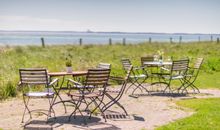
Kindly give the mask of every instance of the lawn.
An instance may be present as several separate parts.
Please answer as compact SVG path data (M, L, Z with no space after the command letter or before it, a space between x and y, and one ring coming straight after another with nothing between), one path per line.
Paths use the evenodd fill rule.
M171 56L175 58L186 57L186 56L193 60L193 58L200 57L204 57L205 59L202 69L201 73L196 84L200 88L218 88L220 85L220 81L218 80L220 76L220 44L208 42L201 42L199 43L185 43L181 44L177 43L151 43L131 44L123 45L119 44L111 45L68 45L46 46L44 49L40 46L32 46L0 47L0 60L1 58L0 67L0 99L5 99L11 96L16 96L16 85L19 80L19 76L18 69L28 67L42 67L46 68L50 71L65 71L65 65L66 59L71 59L73 66L73 70L85 70L89 68L94 67L100 62L112 63L112 70L111 75L122 75L123 73L122 67L120 61L121 58L125 57L130 58L134 65L140 65L140 57L145 55L156 54L158 50L164 51L164 57Z
M44 48L37 46L32 46L0 47L0 99L6 99L9 97L13 97L17 95L16 86L19 80L19 76L18 69L28 67L42 67L46 68L50 71L65 71L65 65L66 59L71 59L73 66L73 70L84 70L96 66L100 62L112 63L112 70L111 75L123 75L122 65L121 67L120 59L124 57L130 58L134 65L140 65L140 57L145 55L156 54L158 50L164 51L164 57L171 56L175 58L188 57L192 60L198 57L204 57L205 60L200 74L195 84L200 88L219 89L220 85L220 44L208 42L201 42L199 43L189 43L181 44L173 43L174 44L167 43L147 43L123 45L119 44L111 45L70 45L48 46ZM177 104L183 107L191 108L196 113L188 118L181 119L173 123L163 126L157 129L220 129L220 99L216 98L214 99L202 99L182 100L177 102Z
M167 125L157 128L159 130L219 130L220 128L220 98L212 98L208 99L199 99L183 100L177 101L177 104L183 107L186 107L191 109L196 112L191 116L183 119L181 119Z

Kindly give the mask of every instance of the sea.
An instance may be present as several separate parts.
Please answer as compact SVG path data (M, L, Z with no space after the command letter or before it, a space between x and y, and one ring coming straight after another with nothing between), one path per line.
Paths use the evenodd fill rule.
M109 44L110 41L112 44L119 43L134 44L146 42L169 42L186 43L200 41L216 41L218 37L219 38L220 38L220 34L198 34L176 33L138 33L116 32L93 32L89 31L85 32L65 31L0 31L0 45L2 46L27 45L41 45L42 41L42 37L43 39L45 44L48 45L53 45L74 44Z

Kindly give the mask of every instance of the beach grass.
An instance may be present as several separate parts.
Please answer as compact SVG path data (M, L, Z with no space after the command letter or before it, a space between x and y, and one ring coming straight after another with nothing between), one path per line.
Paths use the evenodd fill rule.
M219 130L220 128L220 105L220 98L211 98L207 99L196 99L184 100L180 100L176 102L178 106L185 107L192 109L195 113L193 115L186 118L180 119L174 122L167 125L162 126L156 129L159 130L201 130Z
M19 80L19 75L18 68L26 68L41 67L46 68L50 71L65 71L65 67L66 59L71 59L73 66L73 70L85 70L89 68L94 67L100 62L111 63L112 67L111 75L115 75L119 76L124 74L121 64L120 59L123 58L130 58L132 62L135 66L140 66L140 57L153 54L156 54L158 50L164 51L164 58L166 59L167 56L172 56L175 58L188 57L192 60L198 57L204 57L205 59L203 66L196 85L200 88L219 88L220 84L219 78L220 76L220 44L209 42L202 42L198 43L185 43L181 44L177 43L151 43L129 44L124 45L120 44L108 45L84 45L80 46L78 45L59 45L47 46L44 48L40 46L15 46L11 47L7 46L0 49L0 60L1 58L0 67L0 99L4 99L12 96L16 96L16 87Z

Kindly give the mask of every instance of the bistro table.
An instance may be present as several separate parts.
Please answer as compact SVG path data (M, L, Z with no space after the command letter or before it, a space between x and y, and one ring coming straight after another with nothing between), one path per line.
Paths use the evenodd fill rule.
M159 66L172 65L172 62L165 62L161 61L163 62L159 61L154 61L150 62L145 62L142 64L146 65L150 65Z
M69 86L63 86L65 79L66 76L78 77L79 76L84 76L89 72L87 71L74 71L72 72L50 72L47 74L51 77L49 78L58 77L62 77L62 81L59 87L60 88L54 88L54 90L56 94L56 96L54 98L53 105L55 105L59 103L62 103L64 107L65 111L65 113L67 112L66 109L65 102L67 102L70 100L65 101L61 98L60 94L59 94L61 90L66 90L71 89L67 87ZM57 97L61 100L57 102L56 101L55 103Z
M164 61L166 62L162 61L150 61L148 62L144 62L143 64L147 66L152 66L159 67L163 70L168 70L168 71L170 70L162 66L172 66L172 61ZM162 81L161 80L161 76L165 74L166 73L159 72L157 72L152 74L158 75L157 76L158 78L159 80L159 81L151 83L151 85L160 84L168 84L166 82ZM167 72L166 75L168 74Z

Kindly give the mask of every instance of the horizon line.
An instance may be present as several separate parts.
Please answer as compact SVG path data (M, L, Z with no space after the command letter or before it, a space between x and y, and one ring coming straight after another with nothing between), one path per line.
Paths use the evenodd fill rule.
M89 30L85 31L67 30L1 30L0 28L0 32L73 32L88 33L123 33L138 34L194 34L209 35L220 35L220 33L200 33L196 32L198 33L186 32L171 32L173 33L169 32L136 32L138 31L133 32L127 31L129 32L121 31L93 31Z

